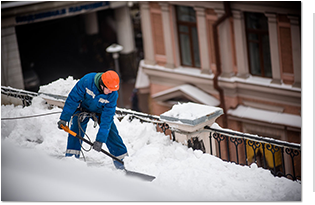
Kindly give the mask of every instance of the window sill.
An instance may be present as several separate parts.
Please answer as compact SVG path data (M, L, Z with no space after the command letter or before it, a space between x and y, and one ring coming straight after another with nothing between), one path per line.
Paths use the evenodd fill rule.
M213 73L209 74L202 73L202 71L200 68L184 67L171 68L167 68L163 66L157 65L149 65L144 63L144 61L141 61L140 66L143 68L149 69L155 71L163 71L166 75L166 73L170 73L184 75L195 77L197 77L209 79L213 79L214 78L214 74Z
M233 76L235 77L231 77L229 78L223 77L219 77L219 81L228 82L235 82L249 84L261 86L266 87L268 87L282 89L294 91L300 91L301 93L301 88L295 87L291 86L293 85L288 85L283 83L279 84L274 84L272 82L271 84L272 80L271 78L267 78L255 76L249 75L249 77L245 79L243 78Z

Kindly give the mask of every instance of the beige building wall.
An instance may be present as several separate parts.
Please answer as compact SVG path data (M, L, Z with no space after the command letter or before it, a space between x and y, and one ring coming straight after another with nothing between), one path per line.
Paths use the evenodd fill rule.
M223 90L225 101L226 110L234 109L242 105L264 110L292 114L301 116L301 66L300 21L301 11L274 1L269 4L261 2L230 2L232 16L223 21L219 26L219 37L221 64L222 72L218 84ZM214 46L213 25L217 20L225 14L223 2L169 2L140 2L141 8L146 7L145 13L142 15L144 35L144 39L153 39L144 41L145 48L149 47L149 52L145 51L145 61L141 66L143 71L150 81L150 96L162 91L184 84L188 84L198 87L220 101L219 93L214 87L213 80L217 71ZM245 12L256 12L263 13L268 19L272 73L272 78L253 77L250 73L245 25ZM196 13L201 68L187 68L181 65L177 31L175 5L191 6ZM228 116L229 128L240 131L246 130L261 132L253 126L248 130L243 121L234 117ZM156 101L150 97L150 110L152 114L158 115L170 109L165 103ZM286 127L278 127L279 132L284 133L281 138L285 140L285 136L292 136L287 140L300 139L300 128L292 132L285 131ZM272 123L264 123L264 131L267 136L274 129ZM283 56L289 56L292 62L289 70ZM284 53L289 44L291 51ZM222 116L216 121L220 124L222 120ZM260 122L252 121L258 125ZM151 24L147 23L151 18ZM147 60L151 57L155 60ZM181 73L187 71L186 75Z

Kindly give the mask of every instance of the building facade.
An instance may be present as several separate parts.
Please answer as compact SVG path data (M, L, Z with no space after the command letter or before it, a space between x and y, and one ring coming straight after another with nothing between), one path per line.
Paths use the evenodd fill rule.
M103 72L109 69L115 69L114 62L111 54L106 52L106 48L115 43L123 46L123 50L120 52L121 68L120 70L123 76L129 77L133 72L136 77L137 66L134 61L136 51L135 38L130 9L132 5L125 1L120 2L114 1L35 1L31 2L17 1L15 2L1 2L1 81L1 85L28 90L28 84L36 83L35 79L31 83L26 82L37 75L40 80L40 85L44 85L49 83L62 77L72 76L77 79L90 72Z
M194 102L223 108L225 114L216 121L221 127L295 143L301 143L301 2L225 2L215 1L197 2L157 1L151 2L141 1L140 6L144 53L144 57L139 66L136 84L141 93L149 93L149 109L151 114L158 115L168 110L177 102Z

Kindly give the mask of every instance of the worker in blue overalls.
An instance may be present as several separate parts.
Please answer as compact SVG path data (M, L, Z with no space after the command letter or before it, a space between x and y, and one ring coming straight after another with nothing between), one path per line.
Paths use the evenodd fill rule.
M81 78L73 88L67 98L57 126L61 129L61 125L65 126L70 121L72 116L71 130L77 133L85 133L88 121L91 118L99 123L99 129L94 143L93 144L93 149L101 152L102 144L105 143L110 153L121 160L128 155L127 150L113 120L116 108L118 96L119 84L120 80L118 74L114 71L110 70L103 73L90 73ZM81 145L81 140L69 134L67 145L66 156L74 156L78 158L80 157ZM124 169L124 165L115 160L114 159L114 164L117 169ZM91 113L96 115L80 115L83 113Z

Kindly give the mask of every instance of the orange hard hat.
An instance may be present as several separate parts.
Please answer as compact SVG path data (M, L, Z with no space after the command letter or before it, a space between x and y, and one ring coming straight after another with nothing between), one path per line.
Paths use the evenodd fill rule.
M110 70L105 72L104 72L101 77L102 80L104 84L109 90L113 91L117 91L119 89L119 85L120 81L118 74L114 71Z

